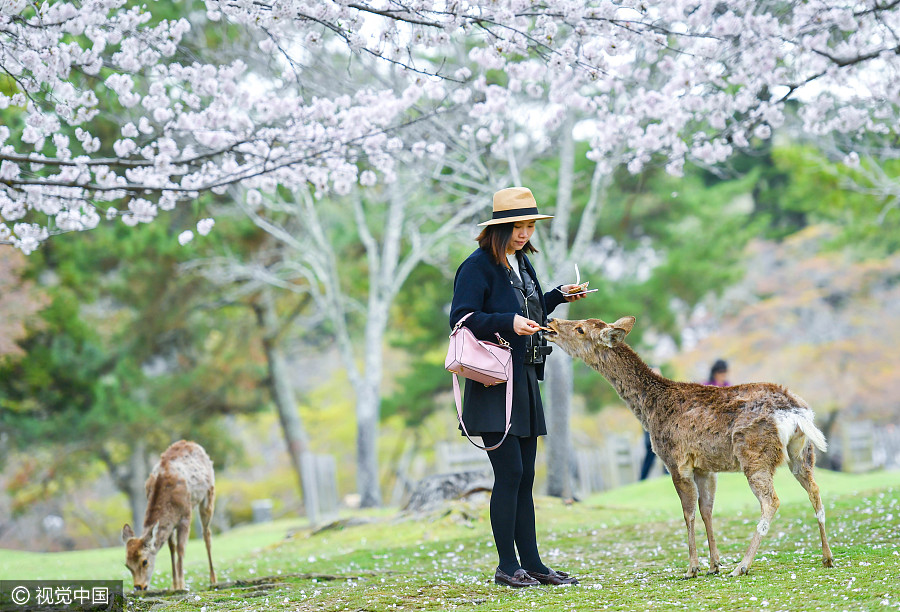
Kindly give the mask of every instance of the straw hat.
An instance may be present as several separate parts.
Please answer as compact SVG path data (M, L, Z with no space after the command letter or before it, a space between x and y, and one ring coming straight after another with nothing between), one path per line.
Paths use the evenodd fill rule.
M483 226L536 219L549 219L553 216L539 214L535 199L530 189L523 187L513 187L497 191L493 196L493 214L491 219L477 225Z

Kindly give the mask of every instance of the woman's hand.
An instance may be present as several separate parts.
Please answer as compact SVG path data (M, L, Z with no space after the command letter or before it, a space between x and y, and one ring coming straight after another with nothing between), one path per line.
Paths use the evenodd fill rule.
M573 302L587 297L587 293L583 293L576 295L567 295L569 291L571 291L580 285L570 284L560 286L561 291L565 297L564 298L566 302Z
M540 325L537 323L520 315L516 314L514 318L514 323L513 327L516 334L519 335L532 335L540 329Z

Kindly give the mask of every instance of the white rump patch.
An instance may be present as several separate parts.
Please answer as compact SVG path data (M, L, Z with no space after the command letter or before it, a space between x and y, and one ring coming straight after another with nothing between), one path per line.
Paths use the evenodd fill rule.
M825 522L825 511L823 507L819 512L815 515L819 523L824 524Z
M779 435L782 446L787 457L787 445L794 436L798 429L818 448L822 451L828 450L824 436L814 423L814 415L807 407L793 410L776 411L773 415Z
M768 532L770 525L769 521L765 519L761 519L757 526L757 531L760 535L765 536Z

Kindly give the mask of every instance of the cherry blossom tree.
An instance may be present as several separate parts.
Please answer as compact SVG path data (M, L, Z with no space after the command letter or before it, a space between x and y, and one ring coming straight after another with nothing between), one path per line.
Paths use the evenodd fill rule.
M11 249L0 250L0 359L8 355L21 355L21 349L16 342L26 334L25 321L46 304L47 299L34 284L33 281L25 280L21 277L27 262L22 254Z
M348 193L353 185L395 180L397 150L440 150L442 135L406 137L407 127L460 106L468 114L469 128L484 142L503 148L502 121L512 96L523 93L534 100L533 130L553 130L572 108L590 118L591 158L601 165L625 164L633 172L658 158L676 175L688 159L715 165L756 138L767 139L785 120L785 104L794 101L807 134L841 134L846 155L865 134L895 135L900 97L900 2L893 0L778 2L767 0L576 1L486 0L207 0L205 16L157 20L153 5L134 7L121 0L61 0L38 5L21 0L0 1L0 68L8 82L0 98L0 240L29 253L54 233L92 229L105 217L136 226L206 191L223 192L232 184L272 194L279 186ZM351 59L368 55L401 80L381 87L364 84L350 94L306 87L309 60L325 50L339 50ZM206 20L239 25L251 43L246 60L218 61L214 54L181 53L183 38ZM100 126L115 123L112 137Z
M298 255L282 267L308 282L304 289L320 297L340 336L343 306L327 297L332 289L327 250L314 257L315 236L303 243L281 229L267 206L287 199L303 223L320 211L329 191L340 198L377 186L387 215L407 214L395 194L404 194L405 160L445 158L442 168L456 176L444 185L449 192L466 196L457 209L488 202L478 194L508 185L522 165L509 115L538 138L551 138L575 116L595 167L596 187L620 164L637 173L648 163L660 163L677 175L688 160L712 166L757 139L766 139L787 120L786 104L797 104L801 130L813 137L839 136L839 152L852 162L857 141L873 136L895 137L900 96L900 0L782 2L742 0L607 1L453 0L206 0L203 11L177 19L161 19L154 6L131 7L122 0L61 0L38 5L19 0L0 0L0 69L8 79L0 97L0 240L28 253L55 233L89 230L106 219L133 225L152 222L163 212L194 201L205 192L234 195L242 211ZM227 56L185 45L191 33L220 21L242 33ZM398 274L392 287L375 286L389 304L408 270L399 254L363 233L363 247ZM471 172L483 160L459 158L459 142L476 143L479 154L510 160L509 173ZM568 263L575 243L565 239L569 224L559 221L547 265L551 276ZM343 55L347 66L365 63L370 79L322 65L321 56ZM373 475L373 443L361 439L360 479ZM378 394L376 368L365 367L357 392ZM364 399L357 412L367 423L377 414L377 404ZM204 212L196 230L201 236L214 227ZM380 297L371 329L384 328ZM377 491L367 490L367 501L378 503Z
M377 447L383 379L387 368L383 352L393 304L416 265L441 260L449 239L474 212L483 209L483 201L473 201L460 208L455 201L433 198L413 180L393 182L382 190L354 191L344 198L316 198L308 191L296 190L294 200L271 199L254 190L240 206L269 238L270 249L249 261L226 255L198 261L192 266L214 281L239 285L244 292L267 286L311 298L319 317L317 333L329 336L338 350L355 398L357 485L363 507L381 506ZM272 372L272 377L290 389L289 372Z

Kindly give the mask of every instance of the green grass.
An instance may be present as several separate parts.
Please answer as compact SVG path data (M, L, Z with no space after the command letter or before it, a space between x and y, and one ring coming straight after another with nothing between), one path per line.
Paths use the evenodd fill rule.
M725 574L681 580L688 561L679 501L670 480L663 478L606 492L568 507L553 498L537 498L538 533L546 564L578 575L582 585L564 588L538 587L516 591L491 583L496 560L485 501L454 503L443 511L412 519L387 510L353 514L364 524L348 525L312 534L301 519L250 526L214 536L213 549L221 590L210 591L202 541L191 540L186 556L186 580L191 593L159 594L133 600L135 610L289 610L293 611L496 610L899 610L900 602L900 472L851 475L819 471L817 475L825 503L835 568L821 568L818 529L805 493L786 471L779 471L775 484L782 504L749 575L735 579L726 575L742 556L758 518L758 505L741 474L720 474L716 506L716 530L725 568ZM0 551L0 579L123 579L131 585L121 548L51 554ZM162 549L153 583L157 589L172 584L166 549ZM701 566L706 548L698 516Z

